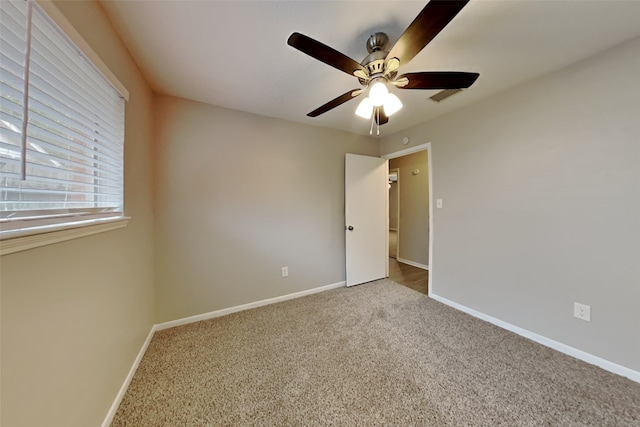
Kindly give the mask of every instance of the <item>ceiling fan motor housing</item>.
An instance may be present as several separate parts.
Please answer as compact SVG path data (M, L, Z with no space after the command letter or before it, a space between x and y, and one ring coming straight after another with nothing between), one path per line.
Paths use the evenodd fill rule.
M377 77L384 76L385 68L385 60L388 54L386 48L389 38L384 32L377 32L369 37L367 40L366 47L369 54L365 57L361 63L367 70L370 77L369 81L359 77L359 81L361 85L366 86ZM387 77L393 79L397 73L394 72Z

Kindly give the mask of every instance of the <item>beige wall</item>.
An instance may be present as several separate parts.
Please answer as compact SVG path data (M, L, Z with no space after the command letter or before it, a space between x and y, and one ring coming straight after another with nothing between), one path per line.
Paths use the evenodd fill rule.
M399 216L398 251L398 259L411 261L423 265L429 265L429 204L428 155L426 150L389 160L390 169L399 168L400 212ZM419 171L416 175L412 174L415 170Z
M150 90L95 1L80 2L56 2L60 9L131 93L126 107L125 166L126 181L125 196L126 213L133 218L126 228L4 256L0 259L2 368L2 425L7 427L36 426L87 427L101 424L154 321L153 256L151 182L151 152L152 98Z
M406 134L415 145L431 141L434 198L443 198L444 209L434 209L433 288L435 294L520 327L640 372L640 262L640 134L639 107L640 38L454 113L448 114L381 141L381 153L390 153L405 147L399 142ZM592 306L592 321L588 323L572 317L575 301Z
M157 142L159 146L158 216L157 221L157 305L159 321L166 321L345 281L344 246L344 153L352 153L378 156L379 146L375 139L250 114L166 96L157 96L156 103ZM281 277L282 266L289 266L289 277Z

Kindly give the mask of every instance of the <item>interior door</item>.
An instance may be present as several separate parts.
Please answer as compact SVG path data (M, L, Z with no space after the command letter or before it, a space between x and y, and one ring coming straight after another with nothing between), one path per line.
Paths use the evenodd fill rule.
M388 160L379 158L352 154L346 154L345 163L345 202L346 278L347 287L387 277L388 261L388 184Z

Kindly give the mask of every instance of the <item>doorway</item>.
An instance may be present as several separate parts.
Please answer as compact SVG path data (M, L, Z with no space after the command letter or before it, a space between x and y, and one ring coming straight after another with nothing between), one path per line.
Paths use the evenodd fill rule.
M432 203L431 154L430 143L429 143L381 156L389 161L389 258L389 279L428 295L431 290L432 252L433 223L432 218ZM395 199L398 206L393 207Z

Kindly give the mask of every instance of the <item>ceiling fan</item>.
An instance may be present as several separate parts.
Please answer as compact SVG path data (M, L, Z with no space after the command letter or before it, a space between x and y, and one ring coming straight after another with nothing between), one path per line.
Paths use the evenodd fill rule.
M461 72L424 72L406 73L398 76L399 67L408 63L456 16L469 0L431 0L422 10L400 37L391 49L387 51L388 36L380 31L369 37L367 41L368 56L360 63L328 46L305 35L295 32L289 36L287 44L312 57L348 74L355 76L363 88L354 89L330 101L307 114L310 117L316 117L360 95L369 88L369 96L361 102L356 110L356 115L372 120L372 131L374 122L379 126L388 122L390 116L403 107L398 97L388 91L387 85L390 84L400 89L464 89L470 87L478 77L479 73Z

